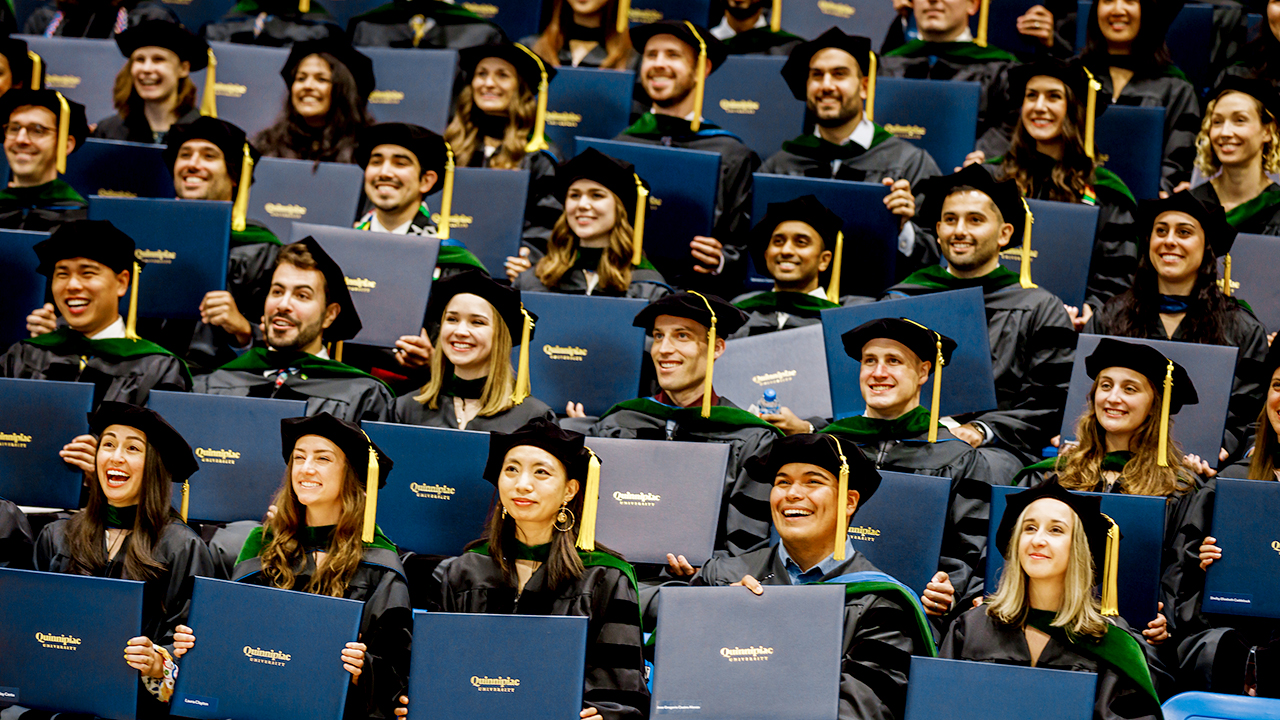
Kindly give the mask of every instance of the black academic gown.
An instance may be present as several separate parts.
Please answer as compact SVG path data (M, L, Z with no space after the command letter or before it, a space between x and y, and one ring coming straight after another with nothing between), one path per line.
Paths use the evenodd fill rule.
M593 553L579 552L584 558L584 574L579 578L562 582L558 587L548 587L545 565L538 566L520 593L509 584L488 552L488 545L482 545L479 552L470 551L445 561L436 568L432 581L440 590L430 609L444 612L565 616L588 617L588 622L583 701L585 707L595 707L604 720L641 720L649 715L649 694L646 684L637 590L632 572L621 569L625 562L611 555L612 563L598 550Z
M499 44L505 40L505 35L497 26L463 7L436 0L396 0L354 17L348 24L348 32L355 46L407 48L450 48L459 49L481 45ZM423 30L418 34L415 25Z
M439 399L439 407L434 410L424 403L414 400L417 391L399 397L395 402L392 421L404 424L459 429L452 396L442 393ZM512 433L535 418L543 418L555 423L555 413L551 408L533 396L525 398L523 402L495 415L486 417L478 416L468 422L466 430Z
M97 2L81 3L70 12L60 9L56 2L51 2L34 10L24 23L23 34L44 35L52 30L52 37L93 38L114 38L119 8L109 7L109 2ZM131 28L147 20L159 20L174 23L179 23L178 17L162 3L149 0L142 2L126 2L127 27Z
M203 33L206 40L275 47L289 47L295 43L344 36L344 31L335 18L315 0L311 1L310 12L304 14L297 12L298 2L294 0L241 0L219 20L205 25Z
M191 388L192 380L184 363L166 350L146 340L131 341L126 339L90 340L71 329L65 327L50 333L14 343L0 359L0 377L38 379L94 383L94 406L105 400L145 405L150 390L187 391Z
M211 394L301 400L307 401L307 416L328 412L339 418L352 422L367 420L386 422L390 420L395 399L389 387L374 377L343 363L301 353L255 348L210 374L197 377L193 391ZM280 370L296 370L281 377Z
M6 229L50 232L66 221L87 219L88 202L61 178L41 185L29 187L10 187L0 188L0 228Z
M534 269L545 254L539 248L528 246L530 250L529 260L534 267L518 276L513 286L525 292L546 292L581 295L586 295L588 286L586 271L596 272L602 252L599 248L580 248L572 268L563 275L555 286L546 286L535 274ZM638 298L651 301L672 293L661 273L643 258L641 264L633 266L631 281L626 293L611 289L594 288L590 294L598 296Z
M31 569L33 541L32 530L25 514L13 503L0 497L0 566L21 569Z
M839 304L804 293L763 291L747 293L734 299L733 304L748 314L748 322L729 337L738 338L821 324L821 310L875 302L875 298L847 295L841 297Z
M100 120L90 137L151 144L164 142L164 136L168 133L153 131L140 107L127 117L116 114ZM188 123L201 117L200 108L193 108L176 120L173 124Z
M1094 720L1161 720L1163 716L1158 701L1141 688L1138 683L1115 666L1081 650L1074 644L1066 642L1052 634L1035 665L1040 668L1098 673L1093 716ZM951 627L939 650L939 656L945 658L1023 666L1032 666L1030 652L1023 628L998 623L987 614L987 608L981 606L966 611ZM1146 644L1121 619L1115 618L1115 626L1108 632L1128 632L1140 646Z
M959 280L938 266L919 271L889 290L886 298L918 296L940 291L973 287L983 288L997 404L996 410L956 419L963 422L978 420L990 427L1005 447L1037 459L1050 439L1059 433L1074 359L1076 333L1060 299L1041 288L1022 288L1015 273L1003 268L977 280Z
M1272 236L1280 236L1280 186L1271 181L1263 190L1261 194L1251 200L1236 207L1226 213L1228 222L1240 233L1257 234ZM1205 182L1190 191L1192 195L1208 206L1221 205L1221 201L1211 183Z

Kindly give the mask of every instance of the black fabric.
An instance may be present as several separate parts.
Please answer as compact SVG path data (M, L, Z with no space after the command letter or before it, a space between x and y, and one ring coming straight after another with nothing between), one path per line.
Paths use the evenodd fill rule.
M99 437L110 425L120 425L134 428L145 433L147 443L156 449L174 482L183 482L198 471L199 465L190 446L180 433L155 411L148 408L115 401L103 401L88 417L90 431Z
M959 187L970 187L987 195L999 210L1004 222L1013 225L1013 244L1019 244L1022 238L1026 212L1018 185L1011 181L997 181L977 163L966 167L951 175L931 178L922 182L915 188L916 192L924 195L925 199L920 208L916 220L923 226L932 228L940 222L945 199Z
M825 206L813 195L809 194L786 202L768 204L765 217L757 223L751 234L749 249L758 272L767 273L765 253L779 224L789 221L798 221L809 225L817 234L823 243L823 249L834 252L839 234L843 230L844 221L831 210ZM849 252L848 255L856 258L856 252Z
M1211 247L1215 255L1220 258L1229 253L1238 232L1227 222L1223 208L1216 204L1205 204L1193 193L1183 191L1162 199L1144 200L1139 203L1136 224L1142 236L1148 240L1140 246L1149 248L1154 224L1161 214L1171 212L1179 212L1190 216L1199 222L1204 233L1206 243Z
M298 66L311 54L329 54L346 67L355 80L358 95L363 101L375 90L376 82L372 61L366 56L353 48L343 34L295 43L280 73L287 89L292 86Z
M180 61L190 63L190 72L197 72L207 67L209 46L204 40L178 24L161 20L149 19L128 28L123 32L115 35L115 41L125 58L130 58L133 52L142 47L159 47L172 51L178 56Z
M643 328L651 334L657 318L664 315L689 319L709 328L713 325L713 313L717 331L717 337L727 337L740 328L746 321L745 313L715 295L701 296L692 293L682 292L664 296L653 301L638 313L633 322L633 326Z
M1131 343L1108 337L1100 340L1096 348L1086 359L1086 373L1090 379L1095 379L1100 372L1110 367L1121 367L1131 369L1145 376L1155 389L1163 390L1168 368L1172 364L1172 395L1170 401L1170 414L1177 414L1184 406L1198 404L1198 396L1189 375L1181 365L1167 358L1152 346L1136 343Z
M70 349L55 350L37 346L26 342L17 342L0 359L0 377L90 382L95 385L94 400L95 406L102 401L116 401L145 406L151 389L184 392L191 388L191 382L182 361L172 355L156 353L138 356L116 361L90 355L81 355Z
M454 404L449 397L439 397L436 409L414 399L415 391L399 397L394 404L393 422L414 425L460 429ZM549 406L534 397L528 397L520 404L491 416L478 416L467 422L465 429L477 431L500 432L513 432L535 418L542 418L551 421L555 420L555 413Z
M449 302L458 294L470 294L480 297L491 304L509 331L513 348L521 345L524 320L520 291L508 285L500 284L483 271L476 269L470 269L442 279L433 285L426 313L430 335L436 335ZM535 329L531 331L531 340L536 329L537 314L530 312L530 317L535 321Z
M941 352L944 364L949 363L953 353L957 347L957 343L952 339L905 318L883 318L869 321L841 335L846 354L857 360L861 360L863 347L873 339L890 339L902 344L915 353L919 360L925 362L936 363L937 354Z
M241 128L224 120L200 115L194 110L195 116L185 118L172 126L165 137L166 146L163 155L167 167L172 169L183 144L190 140L205 140L217 146L222 152L227 172L233 182L239 184L241 177L244 147L249 144L249 152L255 168L262 155L249 142L246 134ZM249 181L252 185L252 176Z
M585 446L585 434L563 429L554 422L537 416L512 433L491 432L489 454L482 477L497 486L507 453L517 446L530 446L540 448L553 456L564 465L568 479L586 481L588 466L592 454Z
M135 241L108 220L76 220L63 223L46 239L36 244L33 249L40 261L37 272L50 278L57 262L71 258L85 258L99 262L118 273L128 270L132 272L134 263L145 265L134 255Z
M815 464L838 478L844 465L848 466L848 488L859 492L859 506L864 505L872 496L880 485L881 477L874 466L856 445L847 441L841 442L837 437L823 433L793 435L774 441L767 454L749 458L746 463L746 470L761 483L772 484L777 473L783 466L793 463Z
M337 303L340 307L339 315L324 331L323 336L326 342L334 342L350 340L360 332L363 326L345 280L345 275L340 267L312 236L308 236L296 242L307 250L315 261L317 270L324 276L326 287L326 303Z
M556 172L556 178L559 189L557 195L562 204L570 187L576 180L583 179L594 181L604 186L619 198L630 216L638 205L637 179L643 184L643 179L638 177L632 164L609 156L593 148L588 148L575 157L559 166ZM633 225L636 218L632 217Z
M437 186L432 189L442 189L447 158L445 142L441 136L421 126L404 123L379 123L360 130L357 137L358 145L353 162L362 167L367 167L373 149L380 145L392 145L402 147L412 153L419 163L421 173L425 175L428 171L435 172L438 177Z
M322 412L308 417L282 419L281 424L282 458L288 463L300 438L307 435L315 435L326 438L338 446L346 456L348 464L356 473L357 477L363 478L362 470L367 464L370 449L376 453L379 467L379 488L385 487L387 478L393 467L393 460L364 433L356 423L340 419L327 412Z
M695 58L699 55L701 44L706 44L707 59L712 72L719 68L728 56L728 51L724 44L710 33L707 29L696 24L678 20L662 20L630 29L630 35L633 46L642 54L648 41L657 35L672 35L690 47Z
M796 99L803 101L807 100L807 86L810 64L814 55L828 48L840 49L852 55L858 64L860 75L864 77L868 76L871 51L871 42L867 37L847 35L837 27L832 27L814 40L799 45L792 50L781 72L783 77Z

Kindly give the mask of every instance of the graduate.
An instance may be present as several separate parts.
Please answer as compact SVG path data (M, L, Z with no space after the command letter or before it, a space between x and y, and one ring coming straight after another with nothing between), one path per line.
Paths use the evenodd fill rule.
M846 586L838 716L841 720L902 717L905 709L907 676L911 655L934 656L934 638L912 591L874 566L847 538L847 529L857 510L869 501L880 484L880 474L857 447L828 434L802 434L777 441L766 454L749 459L748 468L758 481L768 486L771 523L781 540L774 545L763 545L739 556L711 558L690 581L691 585L718 586L741 585L757 595L768 594L767 586L840 583ZM672 565L677 574L692 574L691 567Z
M67 156L81 146L89 133L83 105L65 100L59 92L48 90L19 90L7 91L0 100L0 117L5 119L4 149L12 178L6 187L0 189L0 228L49 232L64 221L87 218L87 200L57 176L65 173Z
M527 360L521 360L519 374L510 361L512 348L520 345L523 358L528 356L536 317L522 308L519 290L498 284L482 270L469 270L443 279L433 286L427 312L428 321L437 332L429 354L430 377L419 391L399 397L395 402L394 421L400 423L471 430L512 432L536 418L554 419L554 412L544 403L529 395Z
M95 384L94 406L106 400L144 405L151 390L188 391L193 381L185 364L165 348L138 337L132 319L137 307L130 299L130 323L120 316L119 301L131 288L136 296L142 263L134 257L134 241L108 221L77 220L62 224L50 237L33 247L40 262L37 271L48 279L55 306L66 326L15 343L0 359L0 373L3 377L88 382Z
M1280 236L1280 188L1267 175L1280 172L1280 132L1277 128L1277 118L1280 114L1280 96L1274 87L1265 81L1226 75L1211 94L1196 142L1196 167L1209 181L1192 189L1191 194L1207 206L1222 205L1227 221L1240 233Z
M796 99L806 101L810 115L817 119L814 132L784 143L782 149L765 161L760 171L765 173L882 183L892 188L883 203L898 219L901 230L899 241L900 262L913 269L938 262L937 248L931 237L915 237L920 228L911 222L917 209L912 189L922 180L942 174L929 153L902 139L896 138L872 121L869 101L874 95L874 78L870 75L875 60L868 38L846 34L834 27L816 39L795 48L781 72Z
M1132 288L1109 301L1087 324L1084 331L1097 334L1233 346L1239 349L1220 460L1239 458L1244 452L1264 394L1260 369L1267 352L1266 330L1246 305L1222 292L1217 269L1217 258L1228 256L1236 234L1219 206L1207 206L1186 191L1163 200L1144 201L1140 206L1137 225L1144 237Z
M955 174L926 181L920 189L926 196L920 216L922 225L936 226L938 242L948 267L933 266L916 272L888 290L888 297L915 296L979 286L984 293L998 409L967 418L951 432L975 447L995 444L1035 459L1060 429L1076 341L1072 323L1060 299L999 265L999 252L1011 242L1024 237L1025 207L1014 182L998 183L982 168L970 165Z
M701 119L702 91L708 76L724 63L728 50L705 29L684 21L665 20L631 29L631 38L642 57L637 80L651 103L649 110L614 140L714 152L722 156L712 237L695 236L689 243L694 272L670 278L677 286L718 292L729 297L737 294L746 269L745 238L750 228L752 174L760 167L760 158L735 135Z
M182 436L154 411L127 403L103 402L88 418L96 444L92 469L86 469L88 496L86 507L66 519L59 519L44 527L35 543L34 562L35 570L140 581L145 582L141 635L127 640L123 649L124 662L140 672L138 718L166 718L177 672L174 635L189 613L194 576L212 576L213 564L204 540L185 523L188 478L199 469L194 453ZM182 517L172 509L172 483L182 483Z
M1219 84L1229 76L1259 80L1273 87L1280 87L1280 66L1273 61L1280 48L1280 22L1272 22L1268 13L1264 17L1264 21L1255 38L1239 49L1231 58L1231 64L1224 68L1218 79ZM1270 1L1263 7L1270 11ZM1215 21L1218 12L1215 7Z
M53 0L35 8L27 18L22 30L23 34L51 37L88 38L108 38L149 20L158 20L179 23L175 13L158 0Z
M412 634L412 612L407 585L395 545L376 526L373 513L366 513L366 502L376 508L376 494L385 484L394 462L356 425L323 412L310 417L281 420L282 452L287 470L265 525L249 532L231 579L244 583L361 601L363 605L358 642L347 642L344 648L334 648L334 663L340 660L351 677L343 720L394 718L393 706L407 685ZM177 637L180 655L196 650L198 629L183 625Z
M1263 365L1262 377L1265 384L1265 400L1256 422L1253 444L1246 457L1230 466L1223 468L1220 474L1225 477L1245 478L1259 480L1280 479L1280 345L1272 342Z
M939 651L939 657L1064 670L1098 673L1093 718L1097 720L1163 718L1146 653L1130 628L1116 613L1116 562L1107 562L1109 545L1120 542L1119 528L1100 512L1100 499L1069 494L1056 483L1051 482L1010 496L995 539L1007 557L999 588L985 603L966 611L952 626ZM1093 593L1101 585L1101 603Z
M594 540L596 528L595 502L585 496L598 492L599 460L584 443L582 434L563 430L550 420L537 418L512 433L493 432L484 477L496 486L498 497L487 522L483 538L469 545L467 551L438 565L432 580L438 587L438 596L429 609L447 612L575 616L588 617L586 660L581 718L638 719L647 717L650 699L646 683L635 570L623 558Z
M253 143L264 156L327 162L354 163L358 132L375 121L368 109L368 98L376 86L372 60L351 47L343 35L294 44L280 73L288 91L282 111L273 124L258 133Z
M265 347L257 346L212 373L197 377L194 391L212 394L306 400L308 416L325 411L351 423L363 420L389 421L395 396L384 382L332 357L325 343L341 343L357 335L362 325L340 268L312 236L280 249L261 320Z
M177 123L194 121L202 115L196 88L189 75L208 67L211 51L205 41L180 25L162 20L150 20L116 35L114 40L127 61L116 77L113 98L116 114L98 121L93 137L144 143L163 143L168 130Z
M731 335L747 321L744 313L718 297L683 291L654 300L637 315L632 325L644 328L652 338L650 353L661 390L656 396L627 400L612 407L586 431L589 436L673 441L730 443L733 447L725 478L722 526L718 527L715 550L737 555L770 537L766 509L769 486L746 472L745 460L765 452L782 433L760 418L715 393L712 383L714 362L725 350L724 336ZM571 402L566 410L570 418L584 418L581 406Z
M589 147L576 157L560 165L556 172L559 202L566 208L553 229L544 251L530 244L521 249L519 257L509 257L506 264L507 274L514 286L524 291L632 297L650 300L672 292L663 277L643 255L641 231L649 200L648 186L630 163L615 159Z
M549 65L623 70L632 68L636 53L632 47L629 32L629 20L618 21L621 0L551 0L550 19L541 34L522 39L521 43L533 50Z
M451 48L458 49L505 42L505 35L498 26L464 7L441 0L394 0L355 17L348 24L348 32L355 46L407 48Z
M37 65L33 60L34 53L29 50L26 42L14 37L0 38L0 96L11 89L38 89L44 87L45 69L42 61Z
M295 44L335 37L345 38L343 29L334 16L317 0L238 0L221 19L204 25L203 34L207 40L274 47L287 47Z
M719 23L710 29L710 34L723 42L730 55L789 55L805 39L781 29L781 18L774 18L770 8L781 6L769 0L724 0L723 16Z

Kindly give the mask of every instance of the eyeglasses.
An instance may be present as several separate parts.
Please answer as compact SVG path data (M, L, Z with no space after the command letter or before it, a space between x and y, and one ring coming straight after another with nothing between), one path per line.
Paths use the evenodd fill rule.
M22 130L26 130L28 137L34 139L41 139L54 133L57 130L38 124L24 125L17 123L9 123L4 126L4 134L6 138L16 138Z

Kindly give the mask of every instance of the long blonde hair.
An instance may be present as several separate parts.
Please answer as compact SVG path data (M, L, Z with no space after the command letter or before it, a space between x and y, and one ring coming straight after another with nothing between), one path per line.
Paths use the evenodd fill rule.
M609 191L615 203L615 222L610 234L607 246L602 254L596 271L599 276L599 288L604 289L613 289L625 294L630 286L632 272L633 238L634 231L629 221L627 210L619 196ZM573 266L579 249L580 239L569 229L566 214L562 213L554 226L547 247L547 253L534 268L535 275L546 287L554 287Z
M1094 592L1095 567L1081 520L1075 515L1071 537L1071 551L1066 570L1062 602L1051 624L1065 629L1072 636L1086 635L1100 637L1107 633L1108 623L1101 614L1099 601ZM1022 627L1026 625L1030 608L1028 587L1030 580L1020 563L1019 544L1029 506L1020 513L1008 546L1004 549L1005 563L997 591L986 600L987 615L1002 623Z
M511 365L510 358L513 345L511 332L497 310L486 300L486 305L492 314L493 332L485 385L480 397L481 407L477 415L483 417L493 416L511 408L514 404L511 398L515 385L515 372ZM437 335L429 364L430 370L430 379L412 399L433 409L438 409L441 390L446 379L454 373L454 365L444 356L442 333L444 313L440 319L441 330Z
M1253 102L1264 132L1270 137L1261 146L1262 166L1261 170L1265 175L1280 172L1280 133L1277 129L1277 119L1255 98L1240 91L1229 91L1210 101L1207 106L1201 122L1201 128L1195 140L1196 153L1195 166L1204 177L1211 177L1217 174L1222 166L1213 149L1209 135L1212 123L1212 115L1220 98L1231 92L1236 92L1250 98Z
M517 76L517 91L507 109L508 118L502 142L490 160L488 167L498 169L518 169L526 153L526 149L536 116L537 98L522 77ZM469 83L459 94L454 116L446 129L444 137L452 149L458 166L468 166L475 152L483 152L479 129L472 119L473 112L481 112L474 107L474 91Z

